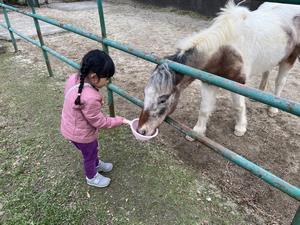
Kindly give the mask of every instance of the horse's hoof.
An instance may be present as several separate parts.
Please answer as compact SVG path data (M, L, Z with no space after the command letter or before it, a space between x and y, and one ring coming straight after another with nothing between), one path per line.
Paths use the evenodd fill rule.
M196 140L196 139L193 138L187 135L186 134L185 139L192 142ZM206 135L202 132L199 132L193 131L196 132L197 135L201 137L204 137Z
M244 133L245 135L246 129L245 131L239 130L235 130L234 133L234 135L240 137L244 136Z
M276 108L270 107L268 110L268 114L270 117L274 117L278 114L279 110Z
M186 134L185 139L191 142L195 141L195 139L187 135Z

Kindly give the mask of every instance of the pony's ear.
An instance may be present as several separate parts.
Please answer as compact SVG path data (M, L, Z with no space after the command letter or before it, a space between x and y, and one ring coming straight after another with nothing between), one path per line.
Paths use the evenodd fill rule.
M186 62L186 57L183 53L183 55L179 54L179 52L177 52L177 53L173 55L167 56L164 58L181 64L185 64ZM183 74L181 74L170 69L168 70L172 73L173 77L173 82L175 86L176 84L176 86L180 83L183 78Z
M181 64L185 64L187 59L185 54L180 54L179 50L176 54L165 57L165 59L167 59Z

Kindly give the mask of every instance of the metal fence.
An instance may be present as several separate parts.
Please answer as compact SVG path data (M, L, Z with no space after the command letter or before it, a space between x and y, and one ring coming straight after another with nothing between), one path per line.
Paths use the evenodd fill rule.
M3 10L3 14L5 19L5 24L0 23L0 27L8 29L14 49L18 51L14 34L42 49L43 54L50 77L54 75L53 74L48 56L48 53L77 69L80 67L78 64L45 45L39 24L40 20L95 41L101 43L104 51L108 52L108 46L115 48L148 61L158 64L167 63L169 67L178 72L182 73L211 84L242 95L298 116L300 117L300 104L280 97L275 96L269 93L245 86L230 80L181 64L171 61L159 58L152 54L148 54L132 47L107 38L103 10L102 0L97 0L101 31L102 35L101 37L89 32L83 30L69 24L63 24L56 20L40 15L35 12L34 4L33 0L27 0L31 8L31 12L27 12L12 6L5 4L0 0L0 6ZM199 136L188 127L176 121L169 117L164 120L166 122L182 133L190 136L202 143L235 164L249 171L253 174L272 186L280 190L296 200L300 201L300 189L290 184L252 162L208 138ZM33 18L39 40L39 42L17 31L11 26L8 15L8 11L14 11ZM108 85L108 102L111 116L114 116L114 110L113 93L116 93L129 101L143 108L143 102L137 98L129 95L123 90L110 82ZM300 225L300 207L299 207L292 221L292 225ZM274 1L273 2L277 2L295 4L300 4L300 0Z

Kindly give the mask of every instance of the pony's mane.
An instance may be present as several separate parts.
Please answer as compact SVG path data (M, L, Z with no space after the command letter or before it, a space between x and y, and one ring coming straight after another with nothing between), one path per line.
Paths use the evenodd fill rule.
M184 39L179 42L177 46L181 54L188 50L192 48L196 48L200 51L203 51L207 53L212 53L222 45L224 45L234 40L238 33L235 28L241 21L245 20L250 12L248 8L240 6L235 4L233 0L229 0L223 9L222 7L220 11L217 15L218 15L213 21L212 25L208 28L202 31Z
M168 65L169 64L160 64L162 65L158 65L155 70L156 72L152 74L152 75L149 80L149 85L155 87L155 89L160 91L165 90L172 90L176 81L176 77L175 76L171 71Z

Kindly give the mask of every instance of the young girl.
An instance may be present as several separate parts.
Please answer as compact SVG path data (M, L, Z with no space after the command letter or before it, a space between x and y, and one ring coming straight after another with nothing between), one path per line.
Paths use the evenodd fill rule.
M117 116L118 117L109 117L104 115L101 111L101 107L103 104L102 98L98 90L108 84L108 79L114 75L115 71L115 67L113 62L109 55L102 51L98 50L92 50L83 57L79 73L71 75L68 79L65 85L64 98L64 103L61 118L61 132L64 137L72 142L76 148L80 150L83 157L85 174L88 185L99 187L104 187L108 186L111 179L101 175L97 171L107 172L111 171L113 167L112 163L107 163L98 159L98 132L100 128L113 128L129 122L125 118Z

